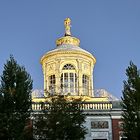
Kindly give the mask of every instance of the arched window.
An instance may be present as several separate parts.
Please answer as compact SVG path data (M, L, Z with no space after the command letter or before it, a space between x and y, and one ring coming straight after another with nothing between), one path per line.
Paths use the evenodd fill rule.
M55 92L55 84L56 82L55 75L51 75L50 77L49 75L49 92L52 94L56 93Z
M61 79L61 92L64 94L71 93L69 94L75 95L76 92L77 94L77 77L74 66L70 64L66 64L66 66L65 64L62 70Z
M68 64L64 65L64 66L62 70L74 70L75 69L73 65L71 64Z
M82 78L83 91L83 95L88 95L89 89L89 77L87 75L83 75Z

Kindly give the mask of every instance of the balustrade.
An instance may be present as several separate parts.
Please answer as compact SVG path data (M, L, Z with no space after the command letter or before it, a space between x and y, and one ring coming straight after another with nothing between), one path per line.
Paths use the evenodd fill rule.
M110 102L101 102L103 103L99 102L81 102L83 103L78 103L81 109L84 110L108 110L112 109L112 103ZM50 106L49 103L32 103L32 110L35 111L40 111L46 109L46 110L49 109Z

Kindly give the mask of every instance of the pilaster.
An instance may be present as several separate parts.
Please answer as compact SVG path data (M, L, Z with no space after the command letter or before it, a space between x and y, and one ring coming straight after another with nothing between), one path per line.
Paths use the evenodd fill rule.
M56 59L55 62L56 67L55 71L56 81L56 86L55 90L56 88L56 93L57 95L60 94L61 90L61 86L60 79L61 79L60 68L61 59Z
M77 58L78 70L78 95L82 95L83 93L83 91L82 88L83 90L82 85L82 60L78 59Z

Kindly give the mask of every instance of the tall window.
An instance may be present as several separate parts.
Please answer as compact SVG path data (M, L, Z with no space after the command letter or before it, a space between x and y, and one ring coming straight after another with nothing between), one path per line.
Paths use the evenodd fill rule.
M61 79L61 89L63 90L61 90L63 94L65 94L69 93L73 95L74 95L76 94L73 94L77 92L77 75L76 75L74 66L70 64L66 64L66 66L65 64L62 70Z
M51 75L50 77L49 75L49 92L52 94L56 93L55 92L55 86L56 80L55 79L55 75Z
M83 75L82 77L83 91L83 95L88 95L89 89L89 77L87 75Z

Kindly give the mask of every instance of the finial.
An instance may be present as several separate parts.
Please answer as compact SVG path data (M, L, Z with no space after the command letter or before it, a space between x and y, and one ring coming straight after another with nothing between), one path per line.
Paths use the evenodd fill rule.
M71 22L70 18L66 18L64 21L65 31L65 36L71 36L70 27L71 29Z
M70 18L66 18L64 21L65 31L65 36L60 38L56 40L56 45L59 46L64 45L62 44L68 45L79 46L80 44L80 40L78 38L74 37L71 36L70 27L71 29L71 22Z

